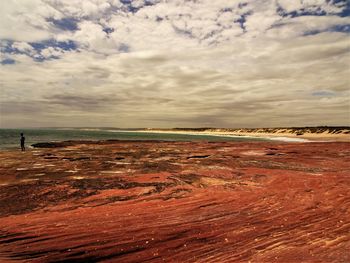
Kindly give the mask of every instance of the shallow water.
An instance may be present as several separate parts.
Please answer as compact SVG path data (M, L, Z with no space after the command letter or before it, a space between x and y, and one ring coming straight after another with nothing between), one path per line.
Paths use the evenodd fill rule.
M161 133L129 131L123 131L91 130L69 129L0 129L0 149L15 148L20 146L20 133L23 132L26 139L26 145L27 147L34 143L55 141L76 140L106 140L110 139L127 140L152 140L175 141L194 141L198 140L213 141L261 141L266 139L261 138L237 137L203 135L168 133Z

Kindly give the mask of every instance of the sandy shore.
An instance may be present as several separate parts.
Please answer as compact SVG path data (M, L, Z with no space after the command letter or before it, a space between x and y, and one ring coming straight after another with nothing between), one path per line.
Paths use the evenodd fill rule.
M221 262L350 262L350 212L349 208L350 143L340 142L288 143L274 142L205 142L108 141L104 142L66 143L46 145L53 148L38 148L23 153L18 151L0 151L0 262Z
M321 141L330 142L334 141L343 142L350 142L350 134L341 133L337 134L327 133L329 132L319 133L307 133L307 132L302 135L298 135L294 133L278 132L274 133L256 132L242 132L212 131L205 131L201 132L191 131L162 130L161 130L141 130L136 132L155 133L174 133L192 135L205 135L226 136L230 136L234 137L238 136L243 136L257 138L262 138L280 141L300 142L315 141Z
M298 139L303 139L311 141L337 141L350 142L350 134L340 134L320 133L321 134L313 133L305 133L302 135L298 135L290 133L256 133L238 132L240 133L235 133L231 135L246 136L261 137L268 138L279 139L283 141L285 138ZM225 132L221 134L231 134L229 133Z

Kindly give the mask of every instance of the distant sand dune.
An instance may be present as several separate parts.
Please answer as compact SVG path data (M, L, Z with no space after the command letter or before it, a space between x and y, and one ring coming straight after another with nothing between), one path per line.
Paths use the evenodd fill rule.
M242 136L261 137L270 138L283 141L283 140L287 141L289 140L285 138L294 138L288 141L304 141L308 140L315 141L350 141L350 127L345 126L343 127L302 127L274 128L239 128L235 129L219 128L185 128L163 129L146 129L142 131L151 132L170 132L192 134L222 135L235 136ZM302 140L296 140L296 138L300 139Z

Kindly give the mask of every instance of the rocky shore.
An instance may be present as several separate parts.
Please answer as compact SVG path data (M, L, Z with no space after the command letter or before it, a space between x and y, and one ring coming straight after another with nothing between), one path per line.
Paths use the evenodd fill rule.
M350 142L283 143L279 142L184 142L130 141L72 142L42 144L27 152L9 151L0 151L0 262L247 262L350 262Z

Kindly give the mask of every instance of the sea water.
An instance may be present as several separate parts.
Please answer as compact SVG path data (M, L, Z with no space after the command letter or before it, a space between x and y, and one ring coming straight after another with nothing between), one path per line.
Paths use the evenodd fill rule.
M70 140L116 140L148 140L171 141L196 141L200 140L207 141L249 141L264 140L266 139L240 136L234 137L230 136L206 135L174 133L165 133L145 132L114 130L103 130L95 129L91 130L81 129L68 129L0 129L0 149L16 148L20 147L20 133L24 133L26 139L25 143L28 148L32 144L40 142L65 141Z

